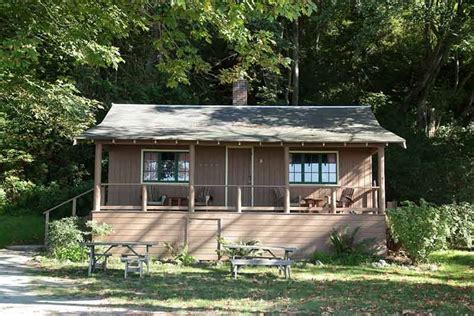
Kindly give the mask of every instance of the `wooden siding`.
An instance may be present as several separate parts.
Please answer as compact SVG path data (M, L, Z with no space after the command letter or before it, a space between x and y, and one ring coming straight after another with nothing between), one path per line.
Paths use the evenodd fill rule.
M370 187L372 183L372 160L371 155L374 148L356 148L292 147L291 150L325 151L339 151L339 185L345 186ZM141 149L187 149L187 146L117 145L108 145L109 156L108 183L140 183L141 159ZM199 185L208 185L214 199L213 205L224 206L225 188L212 187L212 185L225 185L225 146L201 146L197 145L196 150L196 178L195 183ZM254 147L254 185L284 185L284 171L283 147ZM107 189L107 205L141 205L140 199L141 195L139 186L112 186ZM330 195L330 189L316 189L306 186L291 185L291 197L301 196L306 197L323 198ZM254 188L254 206L274 206L274 193L272 188ZM166 194L170 196L188 196L188 188L186 184L174 185L163 185L157 184L159 194ZM377 207L372 204L372 193L365 189L359 188L355 190L354 199L356 200L355 207ZM233 184L232 175L243 174L242 169L233 168L231 155L229 155L229 180L229 184ZM229 205L235 205L235 188L229 188ZM248 189L243 189L242 194L245 199ZM337 198L341 197L341 188L337 192ZM196 187L197 196L202 187ZM229 148L231 154L235 149ZM249 203L243 203L244 206Z
M295 254L295 258L309 257L315 250L327 250L329 234L333 228L347 226L353 228L360 226L361 230L359 238L375 238L381 252L385 252L385 217L380 215L328 214L298 214L264 213L202 212L193 213L179 212L101 211L92 213L93 220L112 224L114 232L107 239L111 241L145 241L156 242L160 245L152 248L152 253L161 256L167 256L163 243L168 242L183 244L187 241L192 255L201 260L213 260L217 258L216 253L218 245L217 240L218 236L233 241L246 240L259 240L263 245L286 246L298 247L299 251Z

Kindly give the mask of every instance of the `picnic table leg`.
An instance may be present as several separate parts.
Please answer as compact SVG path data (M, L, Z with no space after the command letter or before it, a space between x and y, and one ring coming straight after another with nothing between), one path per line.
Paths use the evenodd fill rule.
M149 274L149 263L150 265L149 258L150 260L149 253L149 245L146 245L146 266L147 270L146 273Z
M234 279L237 279L238 267L237 265L234 265L233 268Z
M95 251L94 246L91 246L90 248L89 257L89 261L88 276L92 276L91 275L94 269L95 263Z

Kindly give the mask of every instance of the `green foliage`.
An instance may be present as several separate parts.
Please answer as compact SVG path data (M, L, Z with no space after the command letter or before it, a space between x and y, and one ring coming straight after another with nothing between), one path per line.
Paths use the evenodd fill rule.
M84 243L83 226L84 224L81 219L74 217L67 217L62 219L50 222L48 234L48 252L50 256L60 260L69 260L75 262L85 260L87 257L87 249L80 243Z
M463 127L449 125L439 129L434 137L428 138L422 133L413 133L405 131L399 131L408 140L407 149L396 147L389 147L387 153L387 166L386 170L387 176L387 193L390 199L401 201L406 200L417 201L422 197L428 201L438 204L445 204L453 201L474 203L474 158L474 125ZM386 116L384 120L386 126L390 124L397 124L395 120L390 123L389 117L395 117L396 113L387 111L381 115ZM423 181L419 179L429 179L429 181Z
M449 247L452 248L473 248L474 232L474 204L466 203L461 203L459 204L455 203L453 204L443 205L439 207L439 210L447 220L450 231L448 239Z
M105 223L99 223L95 221L91 220L88 220L85 225L87 230L88 231L83 234L88 235L93 239L96 240L102 237L105 237L113 233L113 226L109 224Z
M29 244L43 244L44 234L44 218L40 216L34 215L14 216L0 215L0 248L10 245Z
M334 228L330 234L329 238L329 242L331 246L331 252L315 251L310 260L314 263L318 261L322 262L324 264L330 263L332 264L352 266L368 262L374 259L376 256L375 240L371 238L361 239L357 237L360 231L360 227L356 227L352 231L346 226L338 228Z
M474 42L471 3L446 0L434 2L390 0L344 1L217 1L211 2L193 1L61 2L48 0L40 2L7 1L0 4L0 170L0 189L4 212L33 212L52 206L54 200L72 196L55 187L77 187L91 179L93 150L89 145L70 146L72 138L87 127L102 119L111 102L187 104L230 104L230 82L241 75L250 81L249 104L289 104L295 79L291 73L295 51L299 58L299 92L301 104L369 104L383 126L407 139L408 150L389 146L386 157L387 200L425 200L439 204L467 201L473 203L474 137L472 98ZM31 204L39 196L33 190L51 198L39 198L42 205ZM296 19L299 23L298 44L293 30Z
M88 182L72 187L65 187L53 182L48 185L35 184L30 181L26 181L14 176L8 176L3 183L3 189L5 193L5 204L3 208L3 212L10 215L21 214L40 214L50 208L63 202L68 199L85 191L91 188L92 184ZM91 199L91 195L87 195L80 198L77 203L78 214L86 214L90 211ZM68 204L54 211L53 216L61 217L66 216L71 214L71 204Z
M404 202L402 207L388 211L389 224L392 235L395 240L401 244L413 261L426 261L431 253L437 250L448 248L471 248L474 234L474 205L467 203L442 205L438 206L428 203L422 199L418 205L412 202Z
M430 253L434 251L446 248L448 244L448 238L450 235L450 228L445 214L441 213L435 205L429 203L422 199L418 205L412 202L404 202L401 207L389 210L388 214L390 230L395 241L400 243L410 257L414 262L425 261Z
M155 48L160 52L160 59L157 65L158 69L168 75L167 86L173 88L181 84L190 84L189 75L193 73L216 76L221 83L229 83L241 77L248 77L249 71L260 67L271 73L280 73L280 67L289 65L289 59L284 57L277 49L276 40L278 36L271 26L279 20L285 20L292 21L303 15L310 16L317 8L312 1L301 1L297 3L290 1L256 1L228 2L224 1L208 2L204 6L200 0L193 0L184 2L177 1L157 6L157 13L154 17L159 24L166 26L166 31L160 33L154 44ZM214 56L212 48L216 42L225 48L219 50L220 55ZM232 62L231 66L223 68L220 64L225 61Z
M260 251L252 249L232 249L226 248L226 245L235 245L252 246L261 244L258 240L240 240L236 242L231 240L228 240L224 238L218 238L218 243L221 249L217 250L216 251L220 259L222 257L227 257L231 258L234 256L242 257L259 255Z
M342 256L352 254L356 254L371 255L375 252L374 247L375 239L366 239L358 240L357 236L360 230L360 227L357 227L351 231L347 226L337 229L333 228L329 238L331 245L333 251L336 256Z
M372 262L376 257L371 255L369 255L362 253L345 253L341 255L337 255L334 253L325 252L319 251L315 251L309 260L314 263L320 261L323 265L330 264L346 266L355 266L363 264Z
M170 253L172 262L178 265L186 266L190 266L196 263L197 261L189 252L188 246L186 245L179 245L179 244L175 242L171 243L165 242L164 245L168 252Z

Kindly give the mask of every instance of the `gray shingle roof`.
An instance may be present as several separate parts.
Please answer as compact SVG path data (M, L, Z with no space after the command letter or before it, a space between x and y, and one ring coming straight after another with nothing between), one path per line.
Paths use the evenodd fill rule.
M82 133L77 139L111 139L184 140L260 142L292 142L389 143L405 143L404 139L382 128L377 121L370 108L366 106L211 106L177 105L113 104L102 123Z

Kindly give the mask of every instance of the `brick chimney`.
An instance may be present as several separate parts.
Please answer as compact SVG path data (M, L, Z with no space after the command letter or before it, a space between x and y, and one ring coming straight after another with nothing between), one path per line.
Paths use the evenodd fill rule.
M239 79L233 83L233 105L247 105L247 81L243 79Z

